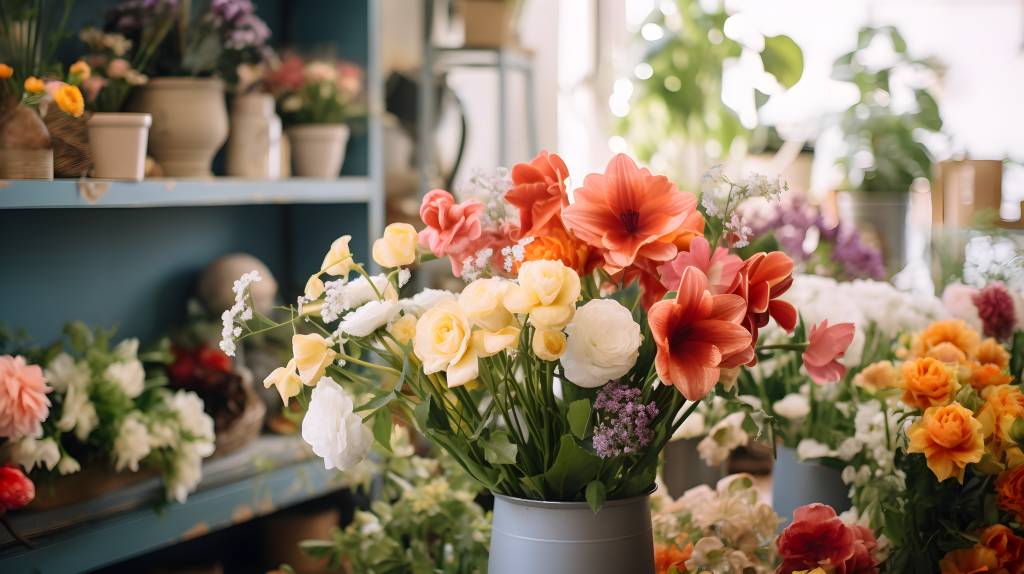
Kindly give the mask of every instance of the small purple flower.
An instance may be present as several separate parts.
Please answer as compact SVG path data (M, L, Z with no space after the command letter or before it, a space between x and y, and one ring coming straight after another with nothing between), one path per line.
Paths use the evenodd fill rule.
M598 455L603 458L636 453L649 444L654 437L654 431L648 427L659 413L653 401L647 405L641 403L641 390L624 386L618 382L610 382L600 391L594 403L594 409L600 412L599 421L593 439L593 444Z

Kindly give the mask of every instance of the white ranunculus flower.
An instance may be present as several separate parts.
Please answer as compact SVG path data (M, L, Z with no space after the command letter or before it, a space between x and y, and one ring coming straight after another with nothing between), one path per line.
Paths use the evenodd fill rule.
M373 286L362 276L348 283L346 287L346 293L350 308L354 309L369 302L378 300L378 291L385 300L389 300L393 303L397 301L397 294L385 275L380 274L372 277L373 282Z
M77 363L70 355L62 352L50 362L43 374L49 385L59 393L66 393L71 387L83 389L88 386L91 376L87 363L83 362Z
M565 329L568 339L567 351L559 358L567 378L580 387L594 388L625 375L633 366L637 360L642 339L639 326L633 319L630 311L615 300L594 299L578 309L572 321Z
M84 442L92 431L100 423L94 404L90 401L88 393L84 387L69 386L64 399L62 417L56 423L57 428L65 433L74 430L77 438Z
M139 462L150 454L152 441L147 427L140 419L141 414L137 411L132 413L123 420L114 443L112 453L115 457L115 470L119 472L127 467L133 472L139 472Z
M343 388L328 377L323 377L313 390L308 412L302 422L302 438L312 446L314 453L324 459L326 469L337 468L341 471L347 471L353 468L367 456L374 440L372 430L362 423L361 417L353 412L354 404Z
M740 446L746 446L749 441L749 435L741 428L746 416L745 412L737 412L728 415L712 427L706 437L698 443L697 449L700 456L708 466L713 467L718 466L724 462L731 452Z
M798 444L797 449L797 458L801 461L809 459L835 456L836 452L831 449L827 446L812 439L803 439Z
M26 471L31 471L35 466L44 467L51 470L60 462L61 455L57 444L53 438L40 439L30 436L25 436L13 445L10 454L12 462L24 467Z
M810 413L811 408L808 398L798 393L789 393L784 398L772 405L773 410L778 414L790 420L795 420L803 417Z
M130 398L136 398L143 392L145 381L145 371L141 362L137 358L122 362L117 362L110 364L104 374L104 377L111 381L118 383Z
M457 296L449 291L434 289L426 289L409 299L404 299L399 304L404 311L414 313L417 317L421 317L425 312L433 308L442 301L448 300L457 301Z
M388 301L378 301L374 300L364 305L345 316L338 326L338 331L348 336L363 337L369 336L377 329L387 324L398 313L399 309L396 305Z

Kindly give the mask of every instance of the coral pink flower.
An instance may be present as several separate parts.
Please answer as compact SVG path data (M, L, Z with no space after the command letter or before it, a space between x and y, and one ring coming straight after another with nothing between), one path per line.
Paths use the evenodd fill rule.
M561 158L557 155L542 151L528 163L518 163L512 168L511 176L514 188L506 193L505 199L518 210L522 232L520 237L537 237L550 236L552 227L563 228L560 216L562 209L569 205L565 181L568 177L568 170Z
M704 237L694 237L690 243L688 252L683 251L672 261L657 268L661 276L661 282L669 292L677 289L683 271L687 267L692 266L698 268L707 276L711 292L716 295L728 293L738 271L743 265L743 260L737 255L729 254L728 249L719 247L712 254L709 242Z
M35 498L35 486L14 463L8 463L0 468L0 515L4 514L3 510L17 510L25 506Z
M124 77L131 67L129 62L122 58L116 58L110 62L106 70L106 75L110 78L115 78L115 79Z
M442 257L450 253L460 253L467 250L471 242L481 237L481 224L480 219L485 207L479 200L471 199L459 204L455 203L454 197L446 191L437 189L430 192L424 197L420 212L421 219L428 227L419 234L419 243L429 248L435 256Z
M750 343L750 333L739 324L744 317L746 306L742 298L735 295L713 295L708 289L707 279L699 269L689 266L683 271L676 299L657 302L651 307L648 321L657 347L656 368L661 380L675 385L688 400L699 400L711 390L719 379L720 365L724 359L748 347Z
M24 436L33 434L40 429L40 424L49 414L50 401L45 395L53 390L47 383L38 365L28 365L22 356L13 357L6 355L0 357L0 437L6 437L11 441L19 440Z
M1012 336L1016 320L1014 301L1007 287L1003 281L994 280L989 283L971 298L977 308L978 314L984 326L984 334L999 339L1006 339Z
M102 88L108 85L109 81L105 78L98 76L92 76L83 81L81 87L86 97L87 101L93 102L97 99L98 95Z
M751 334L750 346L742 352L723 362L722 368L732 368L742 365L756 365L757 359L754 350L758 340L759 329L767 326L769 318L773 318L785 331L792 333L797 321L797 311L790 303L776 299L789 289L792 284L793 260L781 252L762 253L754 255L743 264L735 278L729 292L741 296L747 303L747 312L742 324Z
M676 237L676 231L694 211L697 201L692 194L682 192L664 176L653 176L647 168L641 169L625 154L618 154L609 163L604 174L591 174L586 177L582 187L574 191L575 203L564 208L561 215L564 224L580 238L592 246L608 249L608 258L620 269L632 264L638 255L657 261L667 261L675 257L678 248L670 241Z
M269 75L268 82L276 88L282 87L285 89L293 91L301 87L305 79L304 74L304 64L303 59L295 55L290 55L284 59L280 67Z
M845 523L837 517L835 511L827 505L814 503L795 510L792 524L785 529L776 540L779 555L784 561L776 572L780 574L790 574L797 571L808 571L819 567L836 574L868 574L877 572L877 560L874 555L877 550L877 542L871 530L855 525Z
M841 380L846 375L846 368L835 360L843 357L854 337L855 327L853 323L841 323L829 327L827 318L821 324L812 326L808 336L809 344L802 356L804 365L813 381L820 385Z

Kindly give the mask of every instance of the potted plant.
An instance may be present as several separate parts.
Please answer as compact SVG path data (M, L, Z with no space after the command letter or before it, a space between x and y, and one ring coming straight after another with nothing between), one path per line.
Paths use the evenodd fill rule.
M859 34L856 50L836 59L831 78L854 83L860 91L860 99L843 114L840 125L844 135L845 154L836 162L845 168L846 174L840 188L851 197L853 221L861 227L868 229L879 238L887 265L899 269L906 261L906 220L909 208L909 193L914 180L921 178L930 179L932 160L919 132L938 132L942 125L937 103L928 90L937 80L935 63L911 59L906 52L906 44L894 27L864 28ZM873 61L867 48L877 41L891 43L892 50L888 61ZM930 77L932 82L891 86L890 78L907 71L905 76ZM893 87L913 94L913 103L900 103Z
M338 176L342 167L350 131L345 121L357 114L356 98L362 93L362 70L353 64L328 60L314 60L307 62L293 54L285 57L280 66L269 74L267 81L277 99L278 112L284 122L292 151L293 174L297 176L332 179Z
M177 3L161 0L147 3L128 2L108 11L104 32L119 32L140 46L154 40L152 53L144 55L148 65L142 69L151 80L140 88L129 104L130 111L149 113L153 116L148 149L169 177L196 177L212 175L211 166L213 158L228 137L228 118L224 99L225 85L231 90L237 81L237 66L242 63L259 61L268 55L269 49L264 43L271 33L265 23L255 15L255 8L249 0L211 3L195 20L191 20L191 2L187 0Z

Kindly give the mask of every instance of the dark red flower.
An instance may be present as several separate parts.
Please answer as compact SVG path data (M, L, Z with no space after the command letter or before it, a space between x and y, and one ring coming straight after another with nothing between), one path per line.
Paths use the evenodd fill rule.
M996 280L989 283L972 297L972 301L977 308L979 316L983 322L985 335L995 337L999 339L1008 339L1013 333L1016 320L1014 303L1008 287L1001 281Z
M836 574L877 574L877 561L874 556L877 549L877 542L871 530L855 525L845 523L837 517L835 511L827 505L815 503L799 508L794 512L793 523L780 534L776 541L779 555L784 561L777 571L778 574L790 574L796 571L806 571L821 567Z
M35 498L35 490L33 482L13 463L7 463L7 465L0 468L0 503L4 510L17 510L29 504Z
M206 343L202 343L197 349L198 358L200 363L209 370L226 372L232 369L232 361L229 356L219 349L210 347Z

